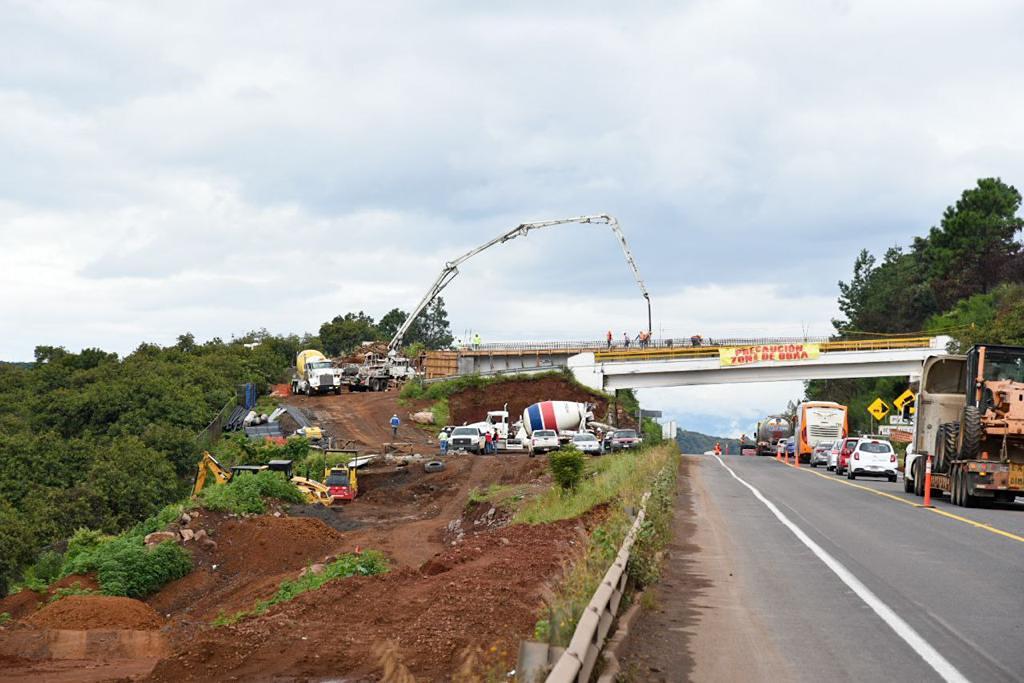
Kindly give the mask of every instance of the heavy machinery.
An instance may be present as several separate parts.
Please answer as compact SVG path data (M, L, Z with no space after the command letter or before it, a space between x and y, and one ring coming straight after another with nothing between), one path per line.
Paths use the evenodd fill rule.
M333 502L352 501L358 496L358 481L357 468L353 466L333 466L325 469L323 486L325 486Z
M238 476L266 471L279 471L306 496L308 502L329 505L333 503L328 489L325 485L310 479L292 475L292 460L270 460L267 465L240 465L234 466L229 469L225 467L213 456L208 452L204 452L202 458L198 464L198 468L192 491L192 496L197 497L206 485L207 477L212 477L215 484L222 485L228 483Z
M446 263L437 278L417 305L396 332L389 344L389 360L393 361L399 358L398 351L405 335L416 319L454 278L458 273L458 267L467 260L493 246L505 243L517 237L524 237L531 231L542 228L571 223L608 225L619 242L628 265L647 304L648 331L652 330L650 297L617 219L607 214L592 215L527 223L521 224L506 232Z
M296 373L291 382L291 393L310 396L314 394L333 393L340 394L343 382L341 369L335 367L320 351L309 349L298 353L296 357Z
M907 465L916 495L924 495L926 458L932 456L931 486L935 493L949 493L952 504L973 508L981 499L1009 502L1024 494L1024 347L976 345L965 354L934 357L926 360L922 372L914 426L914 438Z

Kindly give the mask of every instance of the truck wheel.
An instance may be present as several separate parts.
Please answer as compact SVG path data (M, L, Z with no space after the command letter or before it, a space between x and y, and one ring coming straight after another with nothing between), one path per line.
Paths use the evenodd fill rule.
M909 478L904 474L903 484L904 492L907 493L913 493L915 488L915 483L913 478ZM915 462L911 467L912 472L916 465L916 460Z
M935 450L935 457L933 465L934 471L941 472L948 472L947 450L946 448L948 441L947 435L948 433L947 427L950 425L942 424L938 428L936 437Z
M981 442L984 434L981 422L981 410L975 406L967 406L963 409L960 433L960 444L959 455L960 459L969 460L976 459L980 451Z
M962 471L962 492L961 499L963 507L970 508L974 508L978 506L979 502L979 497L970 492L970 482L969 475L966 471Z
M923 463L925 455L916 459L912 465L913 479L913 486L914 494L919 497L923 497L924 493L924 486Z
M305 394L308 398L312 396L312 392L311 385L307 385L305 389Z
M950 500L953 505L959 506L963 506L962 471L957 467L950 475L951 486L950 487Z

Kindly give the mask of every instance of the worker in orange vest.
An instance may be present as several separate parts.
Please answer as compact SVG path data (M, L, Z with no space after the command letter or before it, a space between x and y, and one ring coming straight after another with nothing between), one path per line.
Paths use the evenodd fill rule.
M606 337L607 347L609 349L612 347L613 335L612 331L608 329Z
M720 456L722 451L720 443L716 442L714 449L715 453L715 454Z

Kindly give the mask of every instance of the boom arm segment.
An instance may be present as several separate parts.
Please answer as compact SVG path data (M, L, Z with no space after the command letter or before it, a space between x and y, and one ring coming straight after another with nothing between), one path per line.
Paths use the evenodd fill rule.
M416 319L454 278L458 273L458 266L479 253L493 246L507 242L515 238L527 235L530 231L541 228L571 223L590 224L607 224L618 239L628 265L647 303L648 313L648 332L651 328L651 314L649 294L641 277L638 268L617 220L613 216L606 214L592 215L528 223L524 223L446 263L438 277L424 296L402 324L389 344L389 350L393 352L397 350L408 330Z

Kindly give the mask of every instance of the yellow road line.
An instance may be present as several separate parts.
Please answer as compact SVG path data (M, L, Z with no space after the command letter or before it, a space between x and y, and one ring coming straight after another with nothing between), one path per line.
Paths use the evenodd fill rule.
M925 509L940 515L989 532L1020 542L1024 543L1024 537L959 515L935 508L925 508L920 504L904 498L845 480L838 479L834 476L826 475L804 466L798 468L789 463L783 463L788 467L813 474L829 481L859 489L914 507Z

